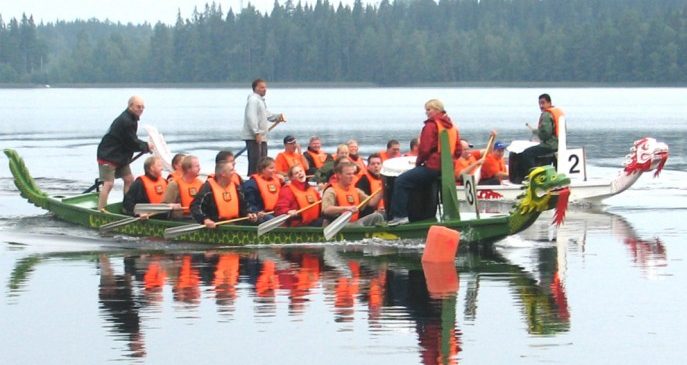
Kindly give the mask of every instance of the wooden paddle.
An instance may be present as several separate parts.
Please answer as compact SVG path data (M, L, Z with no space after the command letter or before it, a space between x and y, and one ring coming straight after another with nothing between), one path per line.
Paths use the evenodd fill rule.
M293 215L286 213L262 223L258 226L257 233L258 237L259 237L271 231L280 226L289 219ZM296 214L299 214L321 203L321 200L320 200L296 211Z
M205 224L189 224L187 225L179 226L165 229L164 234L164 239L171 239L183 235L183 234L206 228ZM221 225L247 220L250 218L247 216L245 217L235 218L233 219L216 222L216 225ZM265 214L270 214L274 212L265 212Z
M268 132L274 129L279 123L286 122L286 119L284 119L277 121L273 122L272 126L269 127ZM234 155L235 160L237 158L247 150L247 146L245 146Z
M325 240L329 240L335 236L339 231L345 227L345 225L349 223L353 213L351 211L347 211L343 213L327 226L323 229ZM383 189L378 189L357 205L357 209L360 210L362 206L366 204L370 199L380 192Z
M481 167L485 160L488 154L492 152L495 141L496 136L495 134L491 134L488 140L487 146L483 155L479 160L472 165L467 168L466 169L469 174L470 170L467 169L473 169L475 170L473 174L475 178L475 184L478 185L481 178Z
M161 211L157 211L159 212L155 212L147 214L142 214L136 217L132 217L105 224L99 227L100 233L105 233L110 231L116 228L124 226L153 216L165 212Z

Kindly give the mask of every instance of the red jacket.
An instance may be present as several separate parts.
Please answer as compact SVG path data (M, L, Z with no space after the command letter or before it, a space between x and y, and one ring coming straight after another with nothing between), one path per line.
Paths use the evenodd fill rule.
M277 216L288 213L289 210L300 210L297 200L290 188L285 186L280 189L277 202L274 211L274 215ZM305 191L308 187L307 182L304 183L294 180L293 179L290 183L299 189ZM293 226L297 225L301 221L301 217L297 216L289 220L288 223L289 226Z
M416 161L416 166L424 166L430 169L441 171L441 163L440 154L438 151L438 145L439 141L438 136L438 131L435 120L437 121L447 128L453 127L453 124L450 118L445 112L425 121L419 140L419 149ZM455 160L460 157L462 153L462 147L460 141L460 136L458 132L453 159Z

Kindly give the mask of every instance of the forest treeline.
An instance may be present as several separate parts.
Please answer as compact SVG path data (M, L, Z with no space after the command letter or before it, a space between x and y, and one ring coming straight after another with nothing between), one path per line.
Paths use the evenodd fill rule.
M0 15L0 83L185 83L246 82L258 77L285 82L368 82L384 85L441 82L624 82L673 83L687 82L687 0L438 0L384 0L377 5L366 5L357 0L351 7L320 0L312 5L297 2L275 3L271 12L261 13L250 5L236 13L212 2L186 18L179 14L175 24L124 24L94 19L35 24L31 14L5 22Z

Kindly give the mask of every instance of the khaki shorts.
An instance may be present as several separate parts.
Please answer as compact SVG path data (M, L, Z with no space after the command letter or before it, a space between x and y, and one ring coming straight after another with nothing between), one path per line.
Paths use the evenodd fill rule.
M123 166L117 167L113 165L109 164L98 164L99 168L99 179L102 181L113 181L117 178L121 178L128 175L131 175L131 171L128 164Z

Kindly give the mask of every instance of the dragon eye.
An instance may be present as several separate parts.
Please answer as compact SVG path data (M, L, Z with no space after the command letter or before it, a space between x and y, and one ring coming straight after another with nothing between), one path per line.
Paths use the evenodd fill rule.
M536 178L537 183L541 183L540 184L545 182L546 180L546 176L542 175Z

